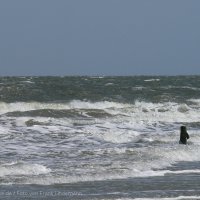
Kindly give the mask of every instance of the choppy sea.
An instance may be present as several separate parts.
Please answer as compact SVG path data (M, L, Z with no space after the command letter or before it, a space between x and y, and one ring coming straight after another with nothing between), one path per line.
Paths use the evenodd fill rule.
M200 76L158 76L108 77L0 77L0 199L10 199L14 200L29 199L62 199L127 200L131 199L140 200L185 200L200 199ZM179 129L181 125L186 125L190 138L187 145L179 145Z

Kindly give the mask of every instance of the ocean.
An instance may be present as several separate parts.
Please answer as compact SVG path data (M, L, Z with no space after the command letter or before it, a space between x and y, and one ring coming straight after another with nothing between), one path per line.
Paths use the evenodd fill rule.
M0 77L0 199L10 199L14 200L29 199L56 199L127 200L131 199L140 200L185 200L200 199L200 76L160 76L98 77L81 76L79 77ZM179 145L180 126L186 125L190 138L187 145Z

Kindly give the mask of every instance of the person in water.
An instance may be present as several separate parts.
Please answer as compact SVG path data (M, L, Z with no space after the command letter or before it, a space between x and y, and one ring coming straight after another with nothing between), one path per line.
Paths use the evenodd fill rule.
M180 139L179 144L187 144L187 139L189 139L189 134L187 133L186 126L181 126L180 129Z

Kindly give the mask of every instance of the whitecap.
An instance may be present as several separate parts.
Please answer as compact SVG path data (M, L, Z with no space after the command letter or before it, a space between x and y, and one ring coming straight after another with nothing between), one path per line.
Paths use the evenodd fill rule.
M13 163L8 163L1 165L0 166L0 177L8 176L23 175L33 175L46 174L50 172L52 170L42 165L38 164L31 164L16 162L11 162Z

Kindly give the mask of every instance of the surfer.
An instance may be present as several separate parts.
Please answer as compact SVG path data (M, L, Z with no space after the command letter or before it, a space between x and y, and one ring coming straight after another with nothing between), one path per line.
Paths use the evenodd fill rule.
M180 139L179 144L187 144L187 139L189 139L189 134L187 133L186 126L181 126L180 129Z

